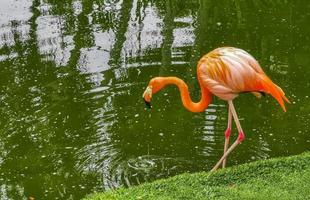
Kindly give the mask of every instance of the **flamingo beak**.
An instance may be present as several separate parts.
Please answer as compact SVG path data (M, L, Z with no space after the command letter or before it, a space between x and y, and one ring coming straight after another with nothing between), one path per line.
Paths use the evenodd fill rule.
M147 101L144 99L145 104L148 109L151 109L152 108L151 103Z
M150 101L151 103L152 91L152 87L150 86L148 86L144 92L142 97L143 97L146 107L150 109L152 108L151 105Z

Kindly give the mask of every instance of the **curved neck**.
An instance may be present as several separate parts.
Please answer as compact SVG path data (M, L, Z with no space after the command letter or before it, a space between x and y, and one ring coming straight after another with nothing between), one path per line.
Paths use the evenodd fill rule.
M206 89L202 84L200 80L198 80L199 82L200 87L201 91L201 98L199 102L193 102L190 96L187 84L182 80L176 77L160 77L162 78L162 82L164 85L164 86L172 84L177 86L180 92L182 101L183 104L186 109L192 112L201 112L205 110L207 108L211 101L212 95L209 90Z

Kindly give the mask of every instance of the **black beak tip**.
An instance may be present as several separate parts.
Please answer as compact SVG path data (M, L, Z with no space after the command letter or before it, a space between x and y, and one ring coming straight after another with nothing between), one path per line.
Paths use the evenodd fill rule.
M147 108L150 109L152 108L151 103L147 101L143 98L144 101Z
M264 97L266 97L266 93L262 92L258 92Z

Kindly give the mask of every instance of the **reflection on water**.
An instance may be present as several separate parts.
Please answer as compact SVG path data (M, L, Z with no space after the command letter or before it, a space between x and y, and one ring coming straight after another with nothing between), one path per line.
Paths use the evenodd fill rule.
M3 0L0 9L0 139L0 199L24 199L31 196L37 199L78 199L94 191L102 191L123 186L130 186L186 172L209 170L222 154L227 118L226 103L215 98L212 103L204 113L195 114L187 112L182 106L177 88L169 87L154 96L152 111L145 109L140 97L149 79L155 76L178 76L188 83L193 99L199 99L199 87L196 80L196 63L203 54L219 46L236 46L247 50L257 58L266 72L286 91L292 103L285 115L270 96L259 101L250 95L242 95L235 103L248 139L228 158L228 164L232 165L277 156L296 154L308 150L310 142L309 129L309 74L307 68L310 64L309 56L309 2L299 2L217 1L193 1L187 2L174 0L158 1L135 0L129 1L55 1Z

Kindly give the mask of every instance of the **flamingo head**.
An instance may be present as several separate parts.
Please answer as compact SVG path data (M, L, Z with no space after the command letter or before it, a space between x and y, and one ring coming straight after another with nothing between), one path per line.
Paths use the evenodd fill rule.
M151 104L150 101L151 103L152 93L152 88L151 86L147 86L146 90L144 91L143 96L144 101L147 108L151 108Z
M151 79L149 83L142 96L147 107L150 108L151 108L151 101L152 95L159 91L160 90L164 87L163 78L161 77L158 77Z

